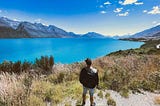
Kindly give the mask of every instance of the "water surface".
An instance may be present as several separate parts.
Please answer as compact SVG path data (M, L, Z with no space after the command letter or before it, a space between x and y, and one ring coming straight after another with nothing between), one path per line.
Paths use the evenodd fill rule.
M60 62L61 63L70 63L82 61L86 58L88 57L94 59L98 57L105 56L105 55L115 51L128 49L141 47L140 46L144 43L140 42L138 42L124 41L112 39L95 39L69 38L61 39L63 38L39 38L35 39L0 39L0 46L1 44L0 51L0 62L5 61L3 60L15 61L19 60L23 61L25 60L34 62L35 58L40 58L38 57L48 55L53 55L56 63Z

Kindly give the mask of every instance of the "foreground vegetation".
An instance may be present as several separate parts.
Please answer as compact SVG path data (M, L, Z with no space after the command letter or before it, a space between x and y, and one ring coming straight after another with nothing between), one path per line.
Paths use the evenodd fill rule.
M78 80L80 70L86 65L83 63L76 63L67 65L61 64L54 64L54 59L51 55L50 57L45 56L35 60L34 64L27 62L21 62L19 61L14 63L6 61L0 64L0 106L45 106L49 102L55 105L62 103L67 105L71 105L71 100L76 100L77 104L80 104L81 98L82 88ZM152 54L143 53L139 54L139 52L133 53L128 53L128 51L126 55L123 54L127 51L123 51L119 52L116 52L104 57L97 59L93 61L93 66L97 68L99 72L100 81L99 88L101 91L109 89L119 92L122 96L127 98L131 90L133 93L140 92L143 90L154 92L159 91L160 87L160 56L157 51L157 54L151 53ZM106 94L105 96L108 100L108 104L117 105L114 101L110 96L110 94ZM159 104L159 98L156 98L156 103ZM98 95L101 97L103 97L102 91ZM144 44L139 50L145 49Z

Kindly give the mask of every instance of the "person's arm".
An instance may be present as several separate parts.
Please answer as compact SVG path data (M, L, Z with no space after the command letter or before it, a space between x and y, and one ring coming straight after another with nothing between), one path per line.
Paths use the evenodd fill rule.
M99 83L99 80L98 71L96 74L96 84L98 87Z
M82 69L80 73L80 75L79 80L82 85L83 83L84 77L83 79L84 73L84 69Z

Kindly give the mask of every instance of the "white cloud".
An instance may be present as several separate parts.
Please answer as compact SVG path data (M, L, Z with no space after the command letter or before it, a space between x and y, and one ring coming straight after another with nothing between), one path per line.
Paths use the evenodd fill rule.
M158 25L160 25L160 22L154 21L151 23L157 26Z
M123 8L117 8L113 11L116 13L117 13L121 12Z
M99 13L104 14L106 13L106 11L102 11Z
M15 18L12 20L17 21L19 21Z
M143 13L147 13L147 10L143 10Z
M128 10L127 12L123 13L119 13L118 16L128 16L129 14Z
M159 14L160 14L160 7L156 6L154 6L151 11L148 12L148 14L154 14L152 15Z
M157 22L158 21L153 21L152 24L156 24Z
M160 25L160 23L157 23L156 26Z
M123 4L123 1L119 1L119 4Z
M2 10L0 10L0 13L2 13Z
M108 1L104 3L104 5L108 5L112 4Z
M104 8L104 6L102 5L98 6L101 8Z
M42 19L38 18L38 19L33 20L38 23L41 23Z
M145 3L141 2L137 2L133 4L137 5L143 5Z
M124 0L126 1L119 3L123 5L133 4L137 2L137 0Z

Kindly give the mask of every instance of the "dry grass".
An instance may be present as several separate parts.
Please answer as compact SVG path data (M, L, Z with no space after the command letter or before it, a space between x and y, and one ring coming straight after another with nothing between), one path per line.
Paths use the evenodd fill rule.
M154 98L154 103L158 105L160 105L160 96L158 96Z
M34 74L22 73L19 75L15 74L1 73L0 76L0 105L5 103L5 106L45 106L45 102L46 100L51 101L53 105L55 105L61 102L66 98L68 97L73 99L80 100L82 92L82 88L78 80L80 71L85 65L84 63L75 63L73 64L65 65L61 64L55 65L54 66L52 70L52 74L46 75L40 75ZM147 80L145 81L150 81L150 76L155 74L160 72L160 56L156 55L144 55L142 56L132 55L130 56L108 56L94 60L93 62L93 66L97 68L99 72L100 82L100 86L106 89L107 88L111 89L111 85L114 85L114 83L108 83L113 81L113 79L115 79L119 81L122 81L116 86L119 88L126 86L128 89L129 85L133 88L139 88L139 80L140 81ZM150 87L148 88L146 87L150 86L154 89L156 89L155 85L160 83L160 82L154 82L157 81L152 79L152 83L148 82L143 82L143 85L145 89L150 89ZM160 100L158 96L155 100L157 102L154 102L160 104ZM157 88L158 90L160 86L158 84ZM106 81L106 77L107 75L107 79ZM160 77L156 77L154 78L158 78ZM143 88L141 85L140 87ZM159 81L159 79L156 80ZM36 70L31 70L34 71Z

